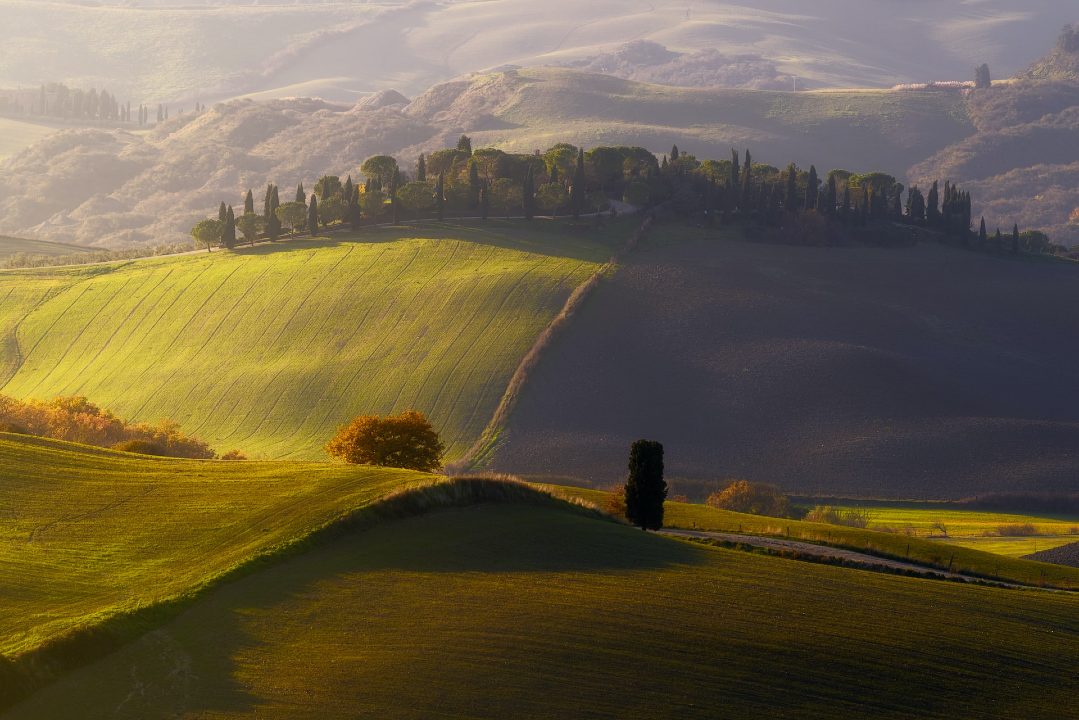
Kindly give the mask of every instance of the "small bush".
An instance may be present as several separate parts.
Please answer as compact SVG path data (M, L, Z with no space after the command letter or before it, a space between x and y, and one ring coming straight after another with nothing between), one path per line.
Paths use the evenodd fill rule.
M387 467L394 467L431 472L441 469L445 448L438 434L423 414L413 410L408 410L396 415L382 417L370 415L357 417L349 424L341 427L325 448L329 455L351 464L362 464Z
M1008 524L997 527L997 535L1001 537L1028 537L1038 535L1037 529L1032 523L1018 523L1016 524Z
M233 449L220 456L218 459L229 461L243 461L248 459L246 455L241 451L237 449Z
M711 494L706 501L709 506L730 511L776 517L787 517L790 512L789 499L773 485L753 483L743 480L731 481L724 490Z
M602 510L608 514L620 520L626 520L626 508L624 487L620 485L617 484L604 488L605 494L602 505Z
M843 510L828 506L816 506L809 510L804 519L810 522L829 524L863 529L868 526L871 520L871 513L864 509L851 509Z
M159 445L145 440L126 440L113 445L111 449L132 453L157 456L168 456L167 450Z

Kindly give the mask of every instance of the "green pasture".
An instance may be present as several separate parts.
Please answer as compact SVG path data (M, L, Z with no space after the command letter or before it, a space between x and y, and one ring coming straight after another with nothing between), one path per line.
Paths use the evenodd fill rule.
M618 223L601 231L574 228L559 222L494 222L472 226L428 224L417 228L381 229L223 252L105 264L85 268L0 273L0 297L10 294L16 301L0 310L1 392L24 399L80 394L128 419L142 421L170 418L220 451L238 447L252 457L316 460L336 428L358 414L416 409L427 413L447 444L449 459L457 458L481 435L520 360L575 287L589 277L609 257L609 244L624 241L629 227Z
M8 118L0 118L0 160L18 153L51 133L56 132L56 128L52 126Z
M112 718L180 717L247 718L550 718L554 717L685 718L1060 718L1079 691L1079 599L1070 594L984 588L825 566L683 543L551 507L489 505L383 524L217 589L181 617L46 688L7 714L12 719L49 717Z
M177 597L252 557L298 537L407 484L425 481L432 476L406 471L314 463L191 461L153 458L16 435L0 434L0 615L0 655L17 656L66 633L95 624L112 615Z

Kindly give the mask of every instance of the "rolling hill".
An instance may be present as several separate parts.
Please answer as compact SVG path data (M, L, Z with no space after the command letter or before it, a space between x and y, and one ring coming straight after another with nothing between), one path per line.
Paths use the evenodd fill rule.
M1079 378L1068 358L1079 351L1075 341L1077 267L1067 262L998 258L925 242L911 248L797 247L745 241L727 231L710 232L662 224L616 275L600 284L530 377L493 455L492 468L534 476L573 476L601 485L618 481L629 443L644 436L664 442L669 476L717 484L729 477L771 482L799 494L944 499L994 491L1061 492L1078 490Z
M85 718L216 717L318 718L363 716L412 718L577 717L664 718L872 716L886 718L1056 718L1079 689L1072 669L1079 658L1079 616L1074 595L992 589L877 574L685 544L551 507L488 505L381 524L214 590L176 619L38 692L5 715L11 719L77 716Z
M337 426L360 414L417 409L424 411L442 434L452 460L477 439L493 413L521 357L571 293L608 258L604 243L629 231L617 223L603 233L577 233L560 224L539 223L531 228L493 221L484 227L426 225L418 229L372 230L320 240L72 269L27 271L0 275L0 292L13 296L0 315L4 337L2 392L20 398L80 394L128 419L153 421L166 416L216 447L238 447L254 457L317 459Z
M88 251L85 247L81 246L30 239L0 236L0 262L16 254L23 253L29 255L58 256L69 255Z
M411 94L461 74L509 64L530 66L599 58L630 40L645 39L688 53L718 49L729 59L750 58L818 86L886 86L905 81L966 78L977 64L987 61L1007 75L1025 67L1063 24L1076 20L1073 8L1054 0L1030 0L1020 14L1008 0L984 0L976 4L918 3L897 13L895 0L869 0L858 4L829 0L808 7L799 0L759 0L753 4L719 1L688 3L671 0L603 0L586 4L557 0L539 4L521 0L423 2L418 0L261 2L214 0L196 3L146 0L65 1L9 0L5 5L7 40L0 56L0 86L34 86L43 81L65 81L81 87L108 85L133 104L167 102L190 108L196 98L208 102L250 93L272 96L308 94L352 102L360 94L393 87ZM1025 43L1011 41L1018 34L1031 40Z
M55 127L47 125L0 117L0 161L19 152L56 131Z

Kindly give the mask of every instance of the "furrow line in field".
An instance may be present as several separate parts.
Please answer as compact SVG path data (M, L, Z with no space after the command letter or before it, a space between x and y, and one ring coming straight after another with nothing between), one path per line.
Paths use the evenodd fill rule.
M407 270L419 255L421 247L417 245L412 256L409 259L402 267L391 282L394 286L398 285L397 281ZM280 395L275 400L274 406L264 415L262 421L256 426L244 437L236 442L243 442L247 440L257 433L266 419L280 401ZM267 390L273 386L284 369L278 369L266 385ZM365 313L363 320L357 324L353 337L362 329L363 325L362 323L371 312L372 305Z
M177 367L163 382L159 383L154 391L148 393L147 398L132 415L136 418L140 417L147 404L164 390L169 388L174 377L180 371ZM199 315L198 308L195 308L185 324L173 337L169 344L160 355L167 357L176 343ZM201 307L207 307L241 266L237 265L214 289L207 297Z
M98 345L97 349L80 370L72 370L68 373L75 377L62 387L57 394L68 394L72 383L80 381L84 384L92 375L89 370L105 352L121 329L127 329L132 333L129 323L133 315L143 306L143 302L136 300L122 321L116 324L112 332L106 340ZM170 270L145 294L150 295L174 272Z
M119 292L114 294L106 301L99 304L96 311L82 326L76 335L67 345L59 359L48 372L44 374L27 394L32 396L43 383L50 378L63 366L63 362L68 356L88 329L106 309L114 299L123 293L131 281L129 277L121 287ZM93 284L88 284L88 288Z
M158 316L159 320L166 318L176 304L184 295L191 286L197 281L213 266L212 263L206 263L200 271L192 274L186 285L179 289L169 304ZM142 379L150 369L156 367L155 363L147 361L144 365L138 376L128 382L125 389L114 398L114 402L121 405L124 399L132 389L142 389Z

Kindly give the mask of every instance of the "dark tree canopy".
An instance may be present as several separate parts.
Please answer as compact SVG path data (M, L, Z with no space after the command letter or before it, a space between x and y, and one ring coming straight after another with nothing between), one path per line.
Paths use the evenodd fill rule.
M657 530L663 527L664 505L668 491L667 485L663 477L663 445L657 441L638 440L631 446L627 479L625 487L626 518L643 530Z

